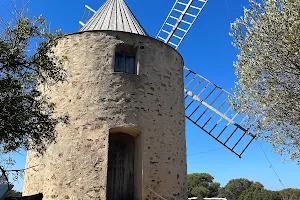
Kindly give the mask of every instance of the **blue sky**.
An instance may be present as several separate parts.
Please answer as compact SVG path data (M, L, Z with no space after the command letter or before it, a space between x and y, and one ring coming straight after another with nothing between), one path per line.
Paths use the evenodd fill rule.
M206 7L178 51L183 55L187 67L207 78L226 89L230 91L234 86L235 79L233 63L236 60L238 51L231 46L231 38L228 33L230 32L230 23L243 14L243 6L248 6L248 0L210 0ZM261 182L267 189L274 190L281 190L283 188L271 168L257 142L254 142L244 154L242 159L240 159L220 145L205 133L187 121L186 126L188 173L200 172L207 172L214 176L216 181L224 185L231 179L236 178L247 178L251 180ZM28 5L31 14L38 15L42 14L51 25L51 28L61 28L64 33L76 32L79 27L78 22L81 18L84 8L84 3L97 10L104 2L104 0L31 0ZM126 0L126 2L139 20L150 36L155 37L172 6L175 0ZM300 188L300 167L292 162L282 164L282 158L274 153L270 145L263 143L263 147L286 188L287 187ZM25 153L13 155L18 162L17 168L23 168L25 164ZM1 7L0 10L1 15L7 16L6 8ZM10 4L10 0L1 0L1 4L6 6ZM22 187L22 180L16 187L20 191Z

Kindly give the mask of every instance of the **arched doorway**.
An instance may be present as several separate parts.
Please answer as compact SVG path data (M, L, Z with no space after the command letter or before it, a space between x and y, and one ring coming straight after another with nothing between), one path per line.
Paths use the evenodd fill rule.
M130 135L123 133L110 133L109 138L108 164L107 185L107 200L134 200L134 156L135 146L134 137Z

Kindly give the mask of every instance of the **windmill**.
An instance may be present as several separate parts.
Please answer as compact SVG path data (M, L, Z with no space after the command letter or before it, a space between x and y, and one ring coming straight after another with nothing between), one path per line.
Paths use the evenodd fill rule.
M27 158L27 168L23 191L25 195L43 193L46 199L131 199L187 199L187 179L185 117L198 127L240 158L255 137L249 133L253 124L247 115L236 113L230 103L231 95L225 90L184 66L182 57L177 50L207 4L207 0L177 0L171 10L156 37L149 37L124 0L107 0L97 11L88 6L81 22L80 31L59 38L53 51L55 55L67 57L67 61L62 64L68 75L67 81L45 88L46 94L56 106L56 114L63 115L68 112L70 123L62 127L57 127L57 143L50 144L43 156L39 157L33 152L29 152ZM32 170L29 166L39 166Z
M212 137L222 145L240 158L255 138L255 135L251 134L250 131L256 120L249 121L248 115L235 112L230 101L232 95L227 91L195 72L184 66L184 85L186 118L190 121L197 127ZM181 44L186 37L207 4L209 0L176 0L172 8L162 26L155 38L169 45L175 49L178 50ZM97 12L89 6L85 5L85 11L81 21L78 23L83 27L88 20Z

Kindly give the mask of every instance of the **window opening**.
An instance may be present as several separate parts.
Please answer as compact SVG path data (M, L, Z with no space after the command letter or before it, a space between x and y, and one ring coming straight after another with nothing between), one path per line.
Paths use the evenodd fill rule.
M127 45L119 45L121 46L117 47L117 50L115 54L115 62L114 71L117 72L121 72L135 74L137 73L136 64L136 49L131 46Z

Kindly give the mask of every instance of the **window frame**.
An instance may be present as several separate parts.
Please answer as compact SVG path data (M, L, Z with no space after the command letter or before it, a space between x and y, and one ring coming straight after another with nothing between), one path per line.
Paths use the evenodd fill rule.
M138 72L137 65L137 48L136 48L131 45L123 44L119 44L116 48L115 53L114 72L121 73L133 74L137 75L137 70ZM120 68L119 65L120 61L122 64L122 66Z

